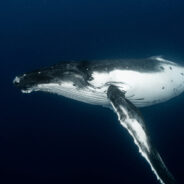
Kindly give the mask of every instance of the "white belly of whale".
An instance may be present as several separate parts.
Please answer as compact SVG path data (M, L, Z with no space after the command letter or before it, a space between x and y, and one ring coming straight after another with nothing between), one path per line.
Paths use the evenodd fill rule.
M107 94L101 91L92 90L88 88L80 88L76 89L73 85L73 84L68 82L61 85L53 83L48 84L44 84L38 85L36 90L34 91L43 91L57 94L68 98L83 102L95 105L109 106L109 101L107 98Z
M113 85L113 83L121 89L125 91L125 97L130 100L133 104L139 107L147 106L166 101L180 94L184 91L184 69L181 67L177 66L165 65L160 65L164 68L163 72L148 73L144 73L135 71L125 70L115 70L111 72L108 74L104 73L100 73L94 72L93 75L94 80L90 82L92 83L91 84L99 88L108 83Z

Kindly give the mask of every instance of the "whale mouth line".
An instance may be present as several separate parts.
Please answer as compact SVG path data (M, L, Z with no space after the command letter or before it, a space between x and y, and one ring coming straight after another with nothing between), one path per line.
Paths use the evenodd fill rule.
M40 89L39 85L36 85L32 87L29 87L21 89L21 92L24 93L28 94L36 91L40 91Z

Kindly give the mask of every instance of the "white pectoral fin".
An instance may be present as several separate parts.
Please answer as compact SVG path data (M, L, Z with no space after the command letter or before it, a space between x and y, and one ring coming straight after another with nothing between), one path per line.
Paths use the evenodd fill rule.
M107 95L114 110L118 116L118 118L122 126L127 129L129 133L133 138L135 143L138 147L139 151L143 157L144 157L151 167L152 170L156 176L159 181L163 184L172 184L176 183L173 177L168 170L156 149L153 147L148 137L144 122L138 110L131 102L126 99L124 94L118 87L114 86L110 86L107 91Z

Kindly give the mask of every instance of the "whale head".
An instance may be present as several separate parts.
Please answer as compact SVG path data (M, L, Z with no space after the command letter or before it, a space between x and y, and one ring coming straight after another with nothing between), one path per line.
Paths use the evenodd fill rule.
M24 93L29 93L33 91L44 91L56 93L62 93L61 91L73 90L77 90L78 88L82 88L86 86L86 74L83 67L80 66L79 63L75 62L71 62L69 63L62 63L58 64L48 67L43 68L17 76L15 78L13 81L14 85L18 88Z

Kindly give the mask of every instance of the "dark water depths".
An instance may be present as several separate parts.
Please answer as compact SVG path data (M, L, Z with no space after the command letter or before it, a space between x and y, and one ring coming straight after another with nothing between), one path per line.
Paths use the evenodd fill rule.
M105 58L132 58L147 57L155 55L162 55L174 61L184 62L184 0L168 0L152 1L140 0L108 1L60 0L19 0L15 1L9 0L1 0L0 5L0 56L1 68L0 79L1 85L0 142L0 183L60 183L64 184L73 183L117 184L121 183L130 184L140 183L144 184L156 184L157 182L148 165L139 154L137 149L127 132L120 126L115 114L109 110L96 106L92 106L53 95L41 93L26 95L20 93L12 84L12 80L17 74L64 60L98 59ZM141 109L152 138L164 160L179 183L184 183L183 171L184 157L184 115L184 94L170 101L159 105Z

